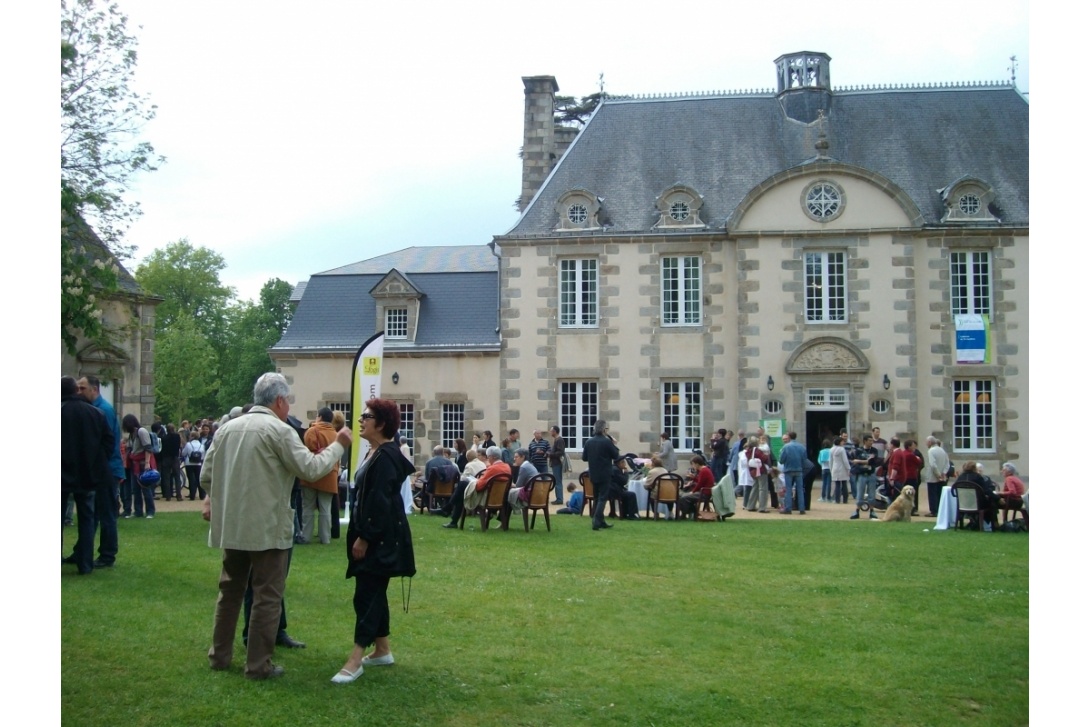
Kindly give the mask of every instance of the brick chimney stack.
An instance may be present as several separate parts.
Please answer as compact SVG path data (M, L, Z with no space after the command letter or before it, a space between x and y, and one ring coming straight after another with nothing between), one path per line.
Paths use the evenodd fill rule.
M532 76L521 78L524 84L525 102L522 186L518 207L520 212L526 208L553 167L557 158L554 123L555 96L558 86L554 76Z

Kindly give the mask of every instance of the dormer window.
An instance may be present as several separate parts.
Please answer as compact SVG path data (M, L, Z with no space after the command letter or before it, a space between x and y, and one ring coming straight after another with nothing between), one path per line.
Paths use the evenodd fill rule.
M944 189L938 190L947 211L942 218L942 223L995 223L1000 221L990 212L989 208L994 198L994 191L991 186L981 180L970 177L962 177Z
M660 217L653 228L682 228L689 229L706 227L698 215L704 201L693 188L680 184L676 184L663 192L656 201L656 208Z
M411 344L415 339L419 320L420 304L423 294L407 276L393 268L370 292L376 304L376 327L380 325L388 342L396 341Z
M586 190L576 189L568 192L561 197L555 208L559 218L558 231L575 230L592 230L600 228L598 215L602 201Z

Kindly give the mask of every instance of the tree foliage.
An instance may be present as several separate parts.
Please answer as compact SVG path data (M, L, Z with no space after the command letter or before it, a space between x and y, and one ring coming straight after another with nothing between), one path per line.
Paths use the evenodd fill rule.
M275 365L267 351L280 339L291 318L290 296L293 288L290 283L274 277L265 283L256 304L247 302L233 308L229 317L228 327L230 344L223 353L221 370L223 374L217 401L224 412L234 406L251 401L254 382L261 374L275 370Z
M556 96L554 100L554 120L557 124L566 125L577 124L581 126L585 125L586 121L600 103L605 94L600 91L578 99L571 96Z
M126 256L120 245L121 235L139 211L138 203L123 199L131 176L134 172L154 170L163 161L149 142L137 140L142 126L154 117L156 107L143 95L131 89L137 61L137 39L127 31L128 18L113 3L103 8L97 0L61 0L61 178L65 187L73 196L74 208L93 224L101 238L114 253Z
M170 327L157 335L156 344L156 373L155 378L156 412L162 417L164 422L176 422L208 415L215 411L216 396L220 383L217 373L218 361L217 353L202 332L193 317L183 311L175 319Z
M195 247L186 239L181 239L155 251L138 266L134 274L137 283L147 292L164 299L156 310L156 332L161 333L170 329L183 314L190 316L204 336L219 350L227 344L227 310L235 295L234 288L222 284L219 274L227 266L223 256L207 247Z

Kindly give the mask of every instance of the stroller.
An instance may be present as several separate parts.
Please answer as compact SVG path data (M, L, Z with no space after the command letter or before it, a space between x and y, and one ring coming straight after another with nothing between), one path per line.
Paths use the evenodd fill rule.
M880 512L885 511L888 507L900 494L902 488L895 483L889 481L881 477L876 492L875 499L859 505L859 509L864 512L873 509Z

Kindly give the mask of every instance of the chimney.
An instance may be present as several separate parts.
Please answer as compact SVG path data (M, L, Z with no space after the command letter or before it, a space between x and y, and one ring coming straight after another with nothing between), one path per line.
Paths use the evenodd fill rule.
M551 170L557 157L555 145L554 116L555 98L558 87L554 76L532 76L522 78L525 96L524 137L522 152L522 188L518 206L520 212L526 208Z

